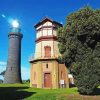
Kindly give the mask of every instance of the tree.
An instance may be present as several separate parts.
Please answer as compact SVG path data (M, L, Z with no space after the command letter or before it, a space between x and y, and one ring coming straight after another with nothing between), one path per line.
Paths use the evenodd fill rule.
M62 56L59 59L60 61L65 62L66 66L69 67L69 68L73 74L75 81L76 86L77 86L80 93L83 94L92 94L96 88L100 85L100 10L97 9L95 10L88 6L86 6L78 11L71 14L67 17L66 25L61 28L58 29L58 33L57 35L59 43L59 45L58 43L59 50Z
M5 70L1 72L0 75L2 75L4 77L6 71Z

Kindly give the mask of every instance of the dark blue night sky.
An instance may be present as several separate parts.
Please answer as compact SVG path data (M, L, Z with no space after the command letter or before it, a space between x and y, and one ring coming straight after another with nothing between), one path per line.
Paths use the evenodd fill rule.
M61 23L65 24L66 18L67 15L85 6L85 5L89 5L93 8L95 9L98 8L100 9L100 0L0 0L0 72L5 69L6 62L7 62L8 44L8 35L10 28L10 20L13 19L17 19L20 21L21 25L22 32L24 36L22 40L22 75L23 79L25 79L29 78L29 74L30 66L28 60L31 53L34 53L35 47L35 32L34 25L40 21L42 19L47 16L54 20L55 20Z

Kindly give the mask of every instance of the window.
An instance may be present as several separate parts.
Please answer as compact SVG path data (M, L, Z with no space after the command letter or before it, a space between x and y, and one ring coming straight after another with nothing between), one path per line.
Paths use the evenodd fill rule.
M51 47L50 46L46 46L44 47L45 51L45 57L51 57Z
M48 29L48 35L52 35L52 29Z
M48 68L48 64L46 64L46 68Z

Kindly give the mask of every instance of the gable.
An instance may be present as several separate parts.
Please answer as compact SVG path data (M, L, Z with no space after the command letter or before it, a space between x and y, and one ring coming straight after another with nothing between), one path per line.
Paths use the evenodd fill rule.
M54 24L59 25L57 26L61 26L63 25L47 17L45 18L34 26L36 28L40 27L42 25L46 26L50 25L52 26L51 23ZM48 25L47 24L48 22Z

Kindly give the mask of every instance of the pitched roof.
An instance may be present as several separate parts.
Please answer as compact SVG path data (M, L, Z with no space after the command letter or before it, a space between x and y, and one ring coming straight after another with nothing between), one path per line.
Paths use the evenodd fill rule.
M53 23L58 24L60 26L62 26L62 24L53 20L48 17L46 17L43 19L34 26L36 28L43 23L47 21L49 21Z

